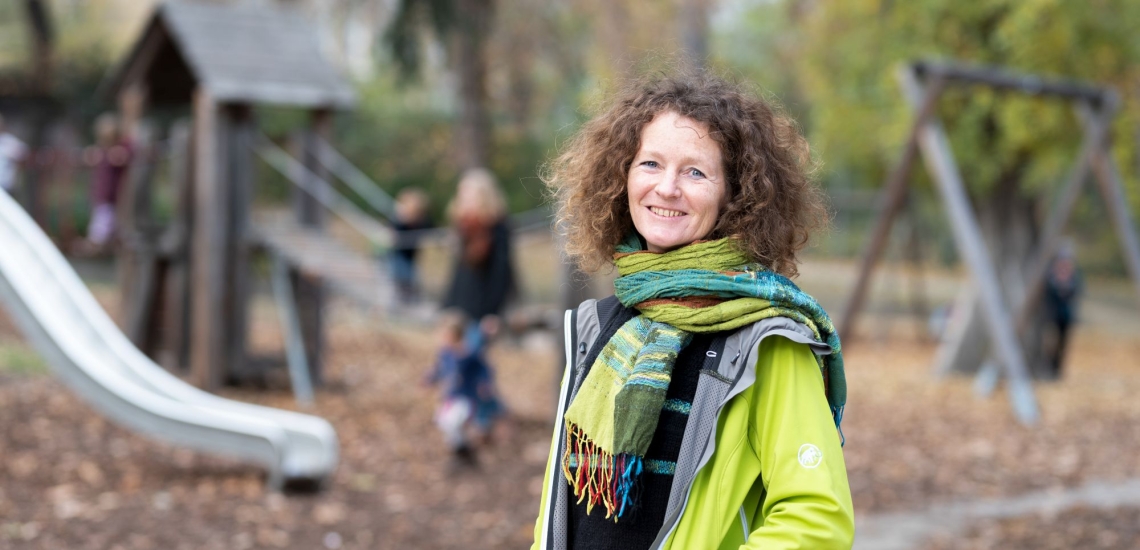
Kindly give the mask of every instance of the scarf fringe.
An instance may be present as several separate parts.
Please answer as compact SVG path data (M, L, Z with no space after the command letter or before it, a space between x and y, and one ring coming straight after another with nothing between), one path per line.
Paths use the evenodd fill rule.
M600 448L576 425L568 421L566 425L568 444L562 459L562 472L578 498L577 503L586 502L587 514L591 513L594 506L603 506L606 511L606 520L612 517L615 522L628 510L636 506L636 483L644 467L643 458L625 453L613 454ZM577 457L577 469L572 471L572 457Z

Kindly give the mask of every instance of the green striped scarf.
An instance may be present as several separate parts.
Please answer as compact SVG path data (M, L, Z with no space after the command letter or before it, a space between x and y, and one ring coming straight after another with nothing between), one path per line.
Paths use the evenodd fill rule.
M839 338L828 316L813 298L799 290L790 280L749 260L729 239L699 242L665 253L643 252L636 234L618 246L615 262L621 276L615 281L615 293L622 304L641 313L620 327L602 349L565 415L568 443L562 459L562 469L580 503L585 500L588 514L596 504L605 507L607 517L617 521L634 503L631 490L644 467L645 452L652 440L678 354L691 340L693 333L710 333L735 329L767 318L784 316L810 327L817 340L827 343L833 352L820 360L827 384L827 398L838 427L847 395Z

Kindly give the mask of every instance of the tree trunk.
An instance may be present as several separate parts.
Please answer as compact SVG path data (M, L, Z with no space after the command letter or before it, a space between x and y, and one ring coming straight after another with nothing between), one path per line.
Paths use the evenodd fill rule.
M680 5L678 11L678 28L681 41L681 49L685 62L690 64L694 67L704 67L707 63L709 52L709 18L712 0L680 0Z
M601 23L595 31L606 52L611 68L620 80L630 75L633 68L632 50L631 41L628 30L633 23L629 13L629 6L623 1L601 1L603 17Z
M37 95L44 96L50 95L54 64L54 33L49 11L42 0L25 0L26 21L32 43L32 85Z
M490 159L491 131L487 108L487 97L485 85L487 66L485 47L490 31L493 14L493 0L458 0L455 57L459 83L460 120L457 135L457 151L461 169L487 167Z
M1019 194L1019 177L1008 177L1001 180L976 207L977 216L999 279L1008 308L1014 312L1016 304L1025 298L1023 294L1041 238L1041 231L1036 200ZM947 339L939 351L936 369L940 372L974 373L990 354L992 347L976 291L966 288L955 304ZM1043 340L1048 320L1044 311L1039 307L1031 317L1020 337L1025 360L1034 378L1046 377L1049 370L1045 360Z

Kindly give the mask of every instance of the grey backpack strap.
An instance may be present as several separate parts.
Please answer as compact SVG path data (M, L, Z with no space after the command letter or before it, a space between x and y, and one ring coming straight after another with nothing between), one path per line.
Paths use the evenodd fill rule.
M612 295L608 298L597 300L597 324L602 325L602 334L608 334L608 324L622 314L621 310L627 308L618 301L618 297Z
M546 525L545 550L565 550L567 546L567 524L568 486L558 469L552 469L549 481ZM564 379L564 384L568 386L574 384L578 362L579 334L578 326L580 310L576 308L569 311L565 318L566 328L565 334L567 347L565 370L568 371ZM566 434L557 423L555 427L559 434L559 443L554 450L555 455L551 459L552 466L558 463L565 450ZM563 401L557 413L557 418L562 418L571 400L564 397L571 394L572 387L562 387Z

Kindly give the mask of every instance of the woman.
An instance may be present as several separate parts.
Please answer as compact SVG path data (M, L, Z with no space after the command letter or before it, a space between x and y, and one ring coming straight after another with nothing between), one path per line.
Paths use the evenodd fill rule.
M465 171L458 184L456 195L449 207L449 218L459 237L459 247L450 284L442 305L446 308L457 308L475 323L487 317L497 318L514 289L515 284L510 249L510 233L506 223L506 207L504 199L492 173L485 169L478 168Z
M630 89L602 114L586 124L544 178L556 194L569 255L588 271L612 262L619 270L614 299L589 300L568 314L567 365L533 548L850 548L853 535L853 511L837 427L847 395L838 340L825 312L786 278L796 274L796 253L806 244L810 231L826 222L826 210L808 175L809 149L791 120L741 88L711 76L699 75L649 80Z

